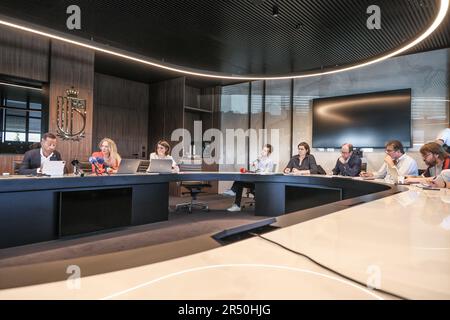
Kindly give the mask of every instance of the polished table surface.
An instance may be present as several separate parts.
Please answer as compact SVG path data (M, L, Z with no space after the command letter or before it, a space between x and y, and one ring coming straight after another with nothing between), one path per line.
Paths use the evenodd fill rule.
M382 289L410 299L450 299L450 190L431 191L409 186L409 190L303 222L272 231L263 235L290 249L304 253L323 264L363 283L380 284ZM81 278L81 288L74 289L65 281L1 290L0 299L391 299L395 297L367 289L332 273L302 257L260 238L251 238L222 247L166 261Z
M140 174L80 177L71 175L59 177L41 177L13 176L0 178L0 249L58 239L67 236L77 236L90 233L111 230L115 228L139 225L169 220L169 183L183 181L241 181L254 183L257 196L255 207L255 215L273 217L342 200L356 199L369 194L380 197L402 191L398 188L379 183L373 183L342 178L317 175L299 176L276 174L248 174L220 172L192 172L175 174ZM113 193L123 196L130 203L126 209L116 206L103 210L96 210L103 208L105 199ZM80 205L78 209L74 208L73 203L75 197ZM79 210L77 215L74 210Z

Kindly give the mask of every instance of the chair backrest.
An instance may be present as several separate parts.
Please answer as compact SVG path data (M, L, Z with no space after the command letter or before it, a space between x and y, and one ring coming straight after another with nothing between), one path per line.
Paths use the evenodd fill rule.
M92 170L92 164L88 161L80 161L79 164L80 170L81 168L84 172L88 172Z
M318 170L318 174L322 175L326 175L326 172L321 165L317 165Z
M141 173L146 172L147 168L148 169L150 162L150 160L141 160L139 165L138 170L137 172Z
M361 172L367 172L367 164L368 163L365 162L361 163Z
M13 173L14 175L18 175L19 174L19 170L22 163L22 160L13 160Z
M180 172L201 172L202 170L202 160L200 159L198 160L182 160L178 165L180 169ZM182 180L181 185L183 185L183 182L188 182L189 184L196 183L209 183L209 181L183 181Z
M179 163L180 172L201 172L202 170L202 160L194 160L192 161L183 161Z

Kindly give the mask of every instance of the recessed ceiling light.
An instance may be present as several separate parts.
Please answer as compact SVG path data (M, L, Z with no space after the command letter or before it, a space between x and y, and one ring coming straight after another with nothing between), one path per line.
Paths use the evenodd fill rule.
M274 17L278 17L279 15L279 10L278 5L274 4L272 8L272 16Z
M132 61L155 67L169 71L195 76L219 79L242 80L270 80L293 79L306 78L338 73L353 70L374 64L385 60L405 52L418 44L427 38L437 29L444 19L448 10L450 0L440 0L440 7L437 16L431 25L419 36L407 44L384 55L359 64L326 71L294 74L286 76L271 76L267 77L261 76L241 76L233 74L220 74L189 68L185 68L167 63L162 64L158 61L140 55L129 53L129 52L70 35L43 27L33 25L16 19L10 18L0 14L0 24L36 34L101 52Z

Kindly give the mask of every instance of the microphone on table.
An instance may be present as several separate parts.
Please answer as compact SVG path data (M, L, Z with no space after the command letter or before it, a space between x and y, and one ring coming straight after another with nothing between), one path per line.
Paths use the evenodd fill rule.
M240 168L240 173L246 173L247 170L244 168Z
M93 166L94 164L95 172L97 175L101 174L100 171L101 170L98 166L99 162L98 163L98 158L94 157L90 157L89 160L89 161Z
M79 175L80 177L84 177L85 173L84 172L80 167L80 163L77 159L73 159L71 163L74 167L74 173L75 175Z

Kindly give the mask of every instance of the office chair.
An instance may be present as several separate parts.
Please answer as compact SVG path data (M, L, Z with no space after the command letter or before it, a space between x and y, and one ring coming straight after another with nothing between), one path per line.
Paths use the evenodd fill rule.
M188 212L191 213L193 208L197 208L203 210L209 211L209 208L207 204L202 202L197 201L198 194L207 192L201 191L205 188L210 188L211 186L210 182L200 181L183 181L178 184L188 190L187 192L182 192L182 195L190 194L191 198L190 202L182 203L176 205L176 211L183 209L188 209ZM179 163L180 172L202 172L202 159L198 160L189 160L180 164Z
M256 201L256 197L255 188L247 188L246 193L246 198L251 200L246 201L243 203L241 203L241 208L243 209L247 207L251 207L255 206ZM274 163L271 172L274 173L275 173L277 168L277 164Z
M145 173L149 166L150 162L150 160L141 160L137 171L139 173Z
M361 172L367 172L367 164L368 163L365 162L361 163Z
M13 174L15 175L19 175L19 170L22 163L22 160L13 160Z
M255 206L256 202L256 197L255 188L247 188L246 191L246 198L250 200L248 200L242 203L241 204L241 209L242 209Z
M318 174L321 175L326 175L326 172L321 165L317 165L318 170Z

